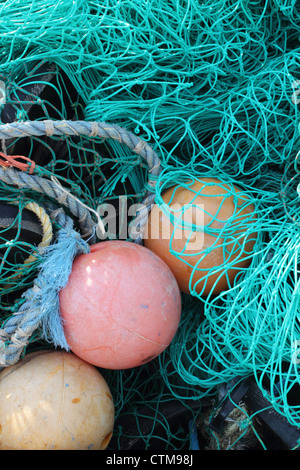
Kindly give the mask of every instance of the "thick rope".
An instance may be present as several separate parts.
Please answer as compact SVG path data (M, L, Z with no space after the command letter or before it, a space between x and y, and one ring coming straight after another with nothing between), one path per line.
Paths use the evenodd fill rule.
M43 207L38 204L34 202L30 202L23 208L29 210L35 214L38 218L41 224L43 231L43 237L37 248L38 251L41 251L42 248L49 246L52 241L53 237L52 223L49 216ZM37 259L35 255L31 254L24 262L24 264L28 264L33 262Z
M38 245L36 249L39 254L46 247L50 245L53 239L53 232L52 225L50 217L47 213L43 207L34 202L29 202L23 207L26 209L34 213L38 218L41 224L43 232L43 236L41 241ZM7 280L8 282L14 281L22 275L22 267L17 269L17 272L10 276ZM30 254L24 261L24 266L35 262L37 258L37 254Z
M44 194L53 199L62 205L69 208L70 212L78 219L82 232L82 237L85 238L90 237L95 238L93 235L95 223L92 218L90 212L87 207L58 185L50 180L41 177L37 175L30 175L22 171L20 171L14 168L5 168L0 166L0 179L7 184L21 188L29 189L39 193Z
M58 223L62 227L59 232L55 243L44 250L44 261L38 276L34 281L33 287L27 290L23 295L25 301L18 312L11 316L0 330L0 366L7 367L16 363L29 342L33 334L38 328L42 327L41 335L47 339L48 335L55 333L57 343L62 347L68 350L68 346L65 340L61 323L58 292L66 285L71 270L74 258L79 254L89 252L89 245L81 238L79 233L73 229L73 221L62 210L56 211L51 211L50 217ZM56 269L52 268L56 265Z
M36 121L16 122L0 125L0 139L5 139L18 138L32 136L54 136L66 136L83 135L91 137L98 137L106 139L112 139L124 144L136 153L145 159L149 167L149 171L151 175L156 176L160 173L160 162L159 158L150 145L132 133L124 129L117 125L113 125L103 122L69 121L53 121L45 120L43 121Z
M138 214L134 222L135 228L134 242L138 243L142 243L143 233L147 221L148 215L155 198L154 189L157 178L161 171L161 163L159 157L149 144L132 133L124 129L117 125L113 125L103 122L69 121L57 121L46 120L42 121L36 121L16 122L0 125L0 140L36 136L66 136L83 135L91 137L99 137L105 139L112 139L124 144L145 160L149 169L149 174L148 189L143 202L143 208ZM15 184L19 187L27 186L36 191L45 193L70 209L72 214L79 219L83 232L82 236L85 238L93 233L95 225L92 220L89 210L67 191L54 184L35 175L30 176L26 173L14 171L12 168L0 168L0 179L9 184ZM89 241L92 243L96 240L93 234Z

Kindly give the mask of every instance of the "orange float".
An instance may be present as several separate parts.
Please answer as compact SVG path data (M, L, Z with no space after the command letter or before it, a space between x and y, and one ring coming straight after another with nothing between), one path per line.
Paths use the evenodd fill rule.
M248 267L251 261L251 255L256 239L256 234L251 232L247 240L245 233L251 226L255 220L255 208L246 195L237 187L215 178L205 177L189 183L184 186L174 186L163 192L162 198L168 210L174 218L174 224L170 223L171 218L158 205L154 205L150 213L145 233L144 245L155 253L165 261L172 271L182 292L190 293L192 289L206 297L209 293L216 294L229 288L241 271ZM188 224L203 225L204 230L195 232ZM175 223L181 218L184 222L184 226Z

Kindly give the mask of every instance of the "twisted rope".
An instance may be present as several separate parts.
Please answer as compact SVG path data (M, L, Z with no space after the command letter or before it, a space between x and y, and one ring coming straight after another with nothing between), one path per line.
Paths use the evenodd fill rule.
M36 175L30 175L14 168L6 168L0 166L0 179L7 184L21 188L29 189L39 193L44 194L55 200L59 203L69 208L70 212L78 219L82 232L83 239L92 235L95 224L88 209L75 198L55 183L49 180Z
M41 253L42 249L50 245L52 241L53 237L52 223L51 222L50 217L47 213L46 210L35 202L28 202L23 208L29 210L37 216L41 224L43 231L43 236L41 241L37 247L37 251ZM16 273L12 274L7 280L9 286L9 282L14 281L22 275L22 267L18 268ZM30 254L24 261L24 265L32 263L36 260L36 255Z
M117 125L113 125L103 122L69 121L55 121L45 120L43 121L36 121L16 122L0 125L0 140L4 139L19 138L31 136L54 136L66 136L83 135L91 137L98 137L106 139L112 139L124 144L145 159L149 167L149 172L155 176L159 174L160 170L160 162L159 158L150 145L129 131Z
M57 222L62 227L59 232L55 243L51 246L45 248L44 255L45 259L41 271L33 283L33 287L27 290L23 295L25 301L18 312L11 316L0 330L0 366L7 367L16 363L36 330L43 325L43 330L42 334L46 339L48 334L56 333L56 339L60 346L68 349L63 333L60 316L58 292L66 285L71 270L74 258L79 254L89 252L89 246L80 236L78 232L73 229L73 221L62 210L56 211L51 210L50 217ZM52 267L56 265L56 269ZM57 268L60 264L60 269Z
M39 252L43 248L49 246L51 242L53 237L53 233L51 221L49 216L43 207L42 207L35 202L30 202L23 208L29 210L35 214L38 218L40 222L43 229L43 237L37 248ZM24 262L24 264L28 264L36 260L36 256L31 254Z
M0 125L0 140L36 136L67 136L82 135L92 137L99 137L105 139L112 139L124 144L145 160L149 169L149 174L148 189L143 202L143 208L138 214L135 220L136 233L135 238L135 243L141 243L144 229L150 209L155 197L154 190L156 179L159 175L161 171L161 166L159 157L149 144L132 133L124 129L117 125L113 125L103 122L69 121L57 121L46 120L42 121L38 121L16 122ZM53 198L58 200L61 204L68 206L72 214L78 218L83 232L83 238L90 236L93 232L95 224L92 219L89 210L79 201L54 183L34 175L29 175L26 173L18 172L11 168L0 167L0 178L9 184L14 184L20 187L29 187L36 191L44 193ZM95 241L94 235L90 243Z

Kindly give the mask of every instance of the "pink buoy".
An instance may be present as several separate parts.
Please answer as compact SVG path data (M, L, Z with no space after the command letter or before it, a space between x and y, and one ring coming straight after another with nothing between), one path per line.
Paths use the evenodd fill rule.
M140 366L155 358L169 346L178 328L181 314L181 295L176 279L168 266L155 254L146 248L131 242L117 240L115 241L104 241L91 246L91 253L79 255L75 260L67 285L60 293L60 309L64 324L65 337L73 353L87 362L96 366L109 369L125 369Z

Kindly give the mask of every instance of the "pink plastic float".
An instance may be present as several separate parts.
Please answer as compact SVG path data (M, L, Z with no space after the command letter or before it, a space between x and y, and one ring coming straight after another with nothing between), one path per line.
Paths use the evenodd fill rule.
M65 337L72 351L79 357L96 366L109 369L124 369L139 366L155 358L169 346L177 330L181 314L181 296L177 282L169 267L155 254L146 248L130 241L104 241L91 246L91 253L78 256L74 262L67 286L60 292L60 307L64 325Z

